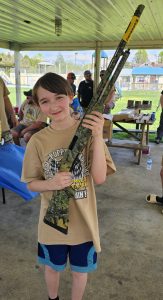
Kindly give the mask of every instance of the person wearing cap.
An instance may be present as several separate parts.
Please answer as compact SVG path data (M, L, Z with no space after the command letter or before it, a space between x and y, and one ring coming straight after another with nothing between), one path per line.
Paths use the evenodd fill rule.
M78 98L80 101L81 105L84 109L87 108L93 96L93 87L92 72L91 74L90 70L86 70L84 73L85 80L81 81L78 88Z
M15 113L8 95L10 94L2 78L0 76L0 128L1 126L0 132L1 130L0 135L1 136L0 143L2 138L5 144L6 143L13 143L13 139L12 136L8 122L8 119L9 117L12 122L13 126L16 126L17 122L16 118Z
M75 86L74 82L76 78L75 74L72 72L71 72L67 74L67 80L71 86L72 90L74 94L75 97L76 94L76 84Z
M82 106L81 108L80 102L76 94L76 84L75 86L74 81L76 78L75 74L72 72L71 72L67 74L67 80L71 86L74 96L73 100L71 104L71 108L73 109L73 113L77 115L77 116L80 115L78 116L82 115L83 111Z
M20 108L19 113L19 125L11 129L11 131L15 144L20 145L20 138L24 138L24 141L27 143L32 135L47 126L46 121L47 121L47 117L43 114L38 106L33 102L32 91L33 90L28 90L30 91L25 91L24 94L26 97L25 101L23 103Z

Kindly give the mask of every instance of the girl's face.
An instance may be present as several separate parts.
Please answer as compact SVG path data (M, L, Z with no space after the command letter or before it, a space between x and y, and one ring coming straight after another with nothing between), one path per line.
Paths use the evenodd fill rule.
M71 96L68 96L63 94L59 94L53 93L41 87L39 87L37 91L38 102L40 107L41 111L53 121L57 122L61 122L67 120L70 116L70 106L69 106L72 101L72 100Z

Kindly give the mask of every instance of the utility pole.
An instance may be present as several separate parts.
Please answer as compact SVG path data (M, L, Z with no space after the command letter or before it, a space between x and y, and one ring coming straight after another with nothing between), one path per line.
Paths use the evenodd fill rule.
M76 65L78 52L75 52L75 72L76 70Z

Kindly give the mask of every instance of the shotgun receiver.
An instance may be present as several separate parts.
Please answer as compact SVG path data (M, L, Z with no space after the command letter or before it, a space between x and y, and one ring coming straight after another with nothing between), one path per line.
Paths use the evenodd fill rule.
M129 50L124 51L124 49L135 28L144 9L144 5L139 5L136 10L116 50L105 73L104 77L100 83L97 89L96 95L92 98L83 118L94 110L95 111L103 112L105 100L111 90L121 71L130 53ZM62 190L53 192L46 214L44 218L44 222L48 225L56 229L65 234L69 233L68 232L68 215L69 199L74 198L75 191L71 188L73 187L69 187ZM91 135L91 130L86 128L82 127L82 119L67 151L65 152L61 161L59 171L72 171L76 160L77 160L78 156L83 150L87 143Z

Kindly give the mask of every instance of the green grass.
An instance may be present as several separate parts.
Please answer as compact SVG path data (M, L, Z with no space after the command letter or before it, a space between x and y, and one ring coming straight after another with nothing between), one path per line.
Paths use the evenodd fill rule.
M150 110L143 110L140 112L147 114L145 113L150 113L157 110L156 109L156 108L158 104L160 96L160 91L148 91L141 90L137 91L122 91L123 98L117 100L115 108L112 111L113 115L114 114L122 109L124 109L128 106L127 105L128 100L137 100L141 101L146 100L152 101L152 109ZM159 124L161 109L159 109L156 114L156 119L153 125L150 126L150 130L156 130ZM130 128L129 129L133 128L134 125L132 124L125 124L126 128ZM118 134L117 132L116 134ZM123 127L123 124L122 125Z
M11 102L13 106L16 106L16 91L15 87L8 87L8 89L10 93L9 97L10 97ZM25 99L26 98L23 93L25 91L27 91L31 88L26 87L28 88L22 88L21 91L21 101L23 102Z
M121 140L126 140L131 139L133 138L126 133L124 131L123 133L119 132L118 133L114 133L113 136L113 138ZM157 136L153 133L152 133L150 134L149 135L149 142L154 142L156 137Z

